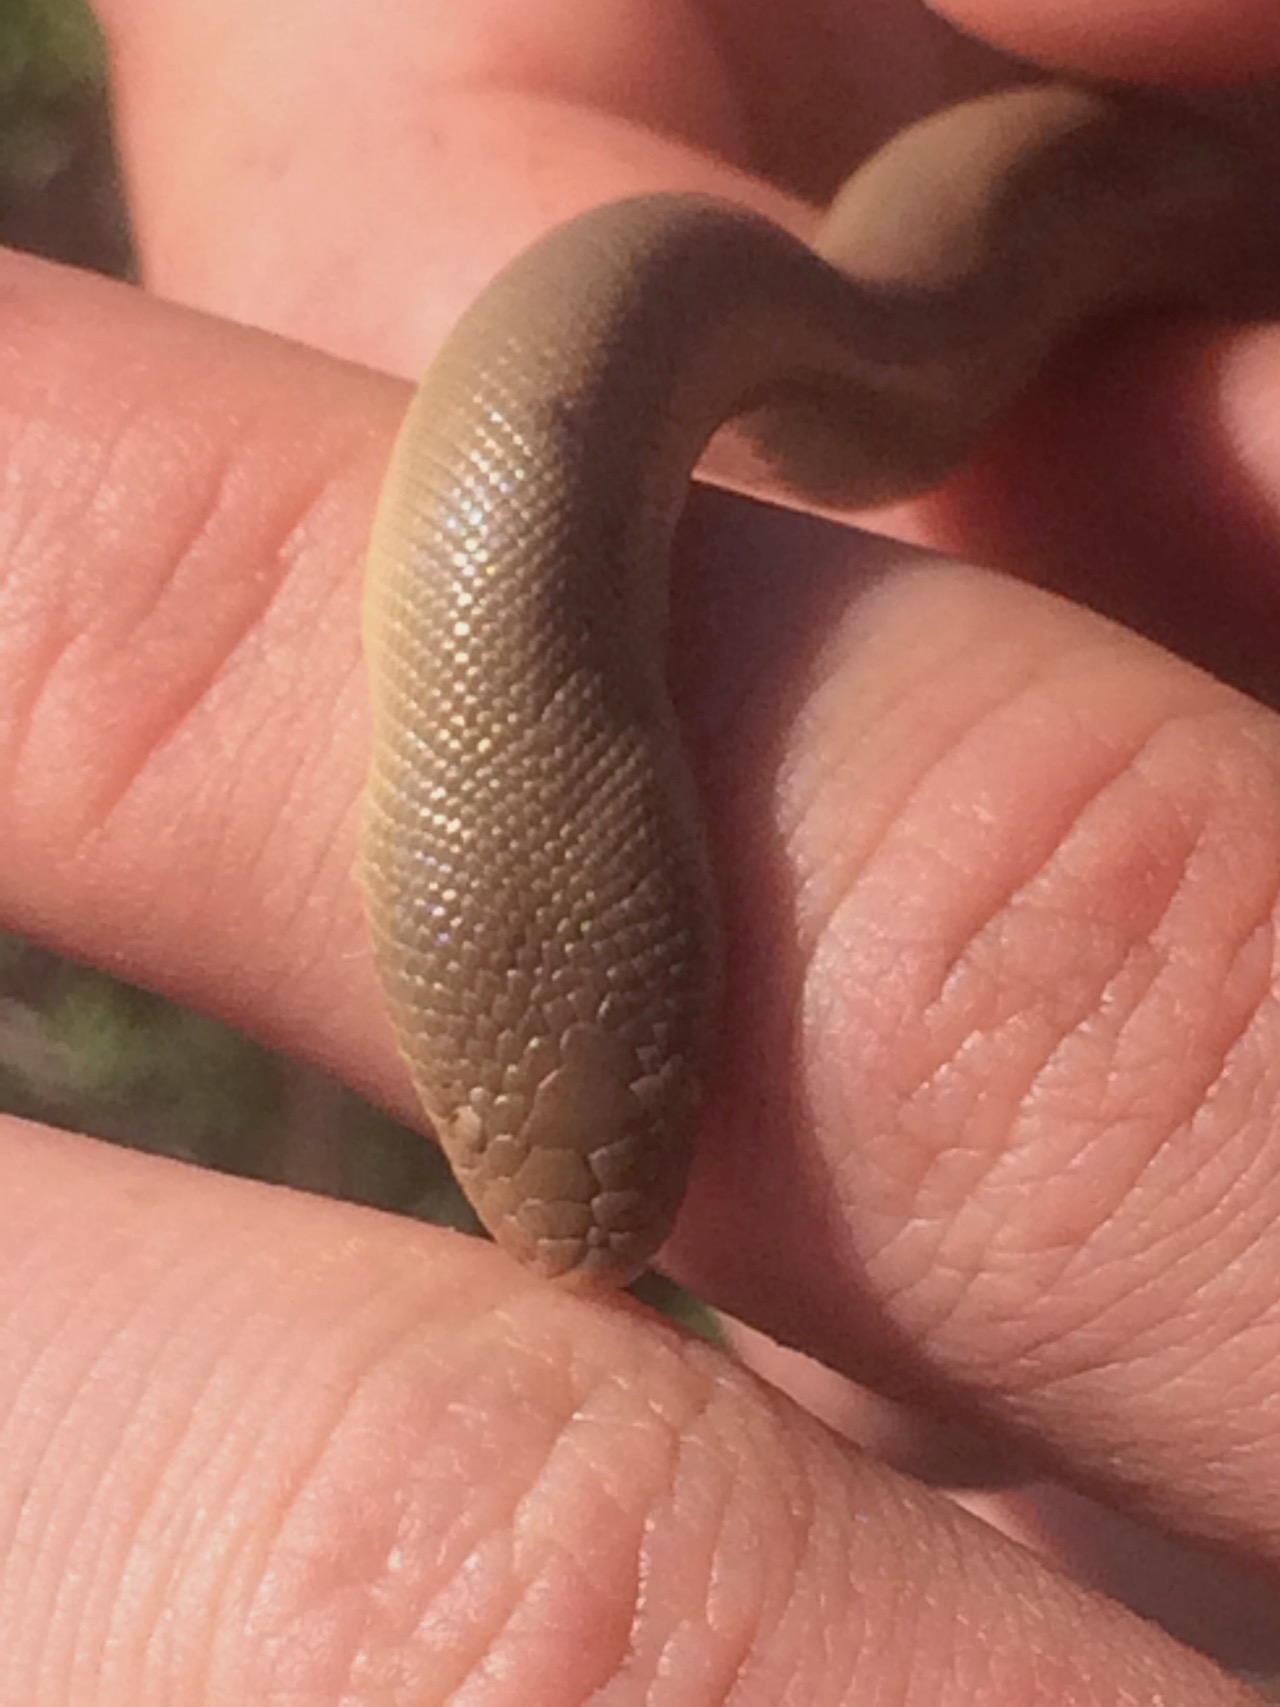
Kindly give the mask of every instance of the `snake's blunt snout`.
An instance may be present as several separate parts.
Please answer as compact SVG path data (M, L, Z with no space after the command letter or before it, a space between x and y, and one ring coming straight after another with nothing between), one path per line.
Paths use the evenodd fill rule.
M1090 316L1160 302L1233 314L1275 312L1279 266L1258 256L1272 210L1244 152L1200 121L1152 104L1050 85L977 100L912 128L854 176L814 253L759 217L698 197L654 196L599 209L551 234L507 269L464 317L419 388L391 459L370 547L364 614L375 745L360 854L375 957L401 1050L462 1185L496 1239L526 1265L569 1284L604 1287L628 1281L662 1243L681 1201L718 1003L719 936L701 817L665 689L661 641L667 547L693 466L713 429L746 408L781 479L812 500L858 507L920 490L965 457L990 418L1027 384L1052 346Z

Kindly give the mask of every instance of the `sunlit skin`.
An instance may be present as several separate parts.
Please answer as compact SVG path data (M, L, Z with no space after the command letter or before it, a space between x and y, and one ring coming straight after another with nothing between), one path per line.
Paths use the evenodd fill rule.
M1024 1454L1124 1508L1273 1568L1280 1552L1280 1136L1272 920L1280 885L1280 730L1271 711L1034 583L1086 590L1169 643L1257 684L1278 643L1276 333L1180 324L1117 333L1050 380L966 481L894 525L1023 571L1019 582L708 494L692 504L678 562L674 673L725 861L733 947L730 1058L667 1266L713 1300L824 1362L964 1420L1000 1463ZM358 647L359 567L375 492L411 377L481 280L540 229L588 202L642 187L727 189L805 230L811 217L787 187L823 181L857 96L895 121L989 79L993 62L911 9L812 3L783 27L775 5L613 6L467 4L117 0L107 7L141 252L160 301L15 257L0 258L0 746L2 923L224 1015L264 1040L316 1057L407 1115L413 1109L373 984L351 864L368 742ZM736 1364L627 1305L561 1297L456 1236L6 1122L0 1125L1 1700L29 1703L573 1703L934 1701L949 1707L1243 1704L1242 1688L1160 1632L1038 1563L877 1458L859 1454ZM1247 7L1074 7L1093 70L1124 70L1145 38L1169 75L1190 75L1210 35L1221 62L1268 68ZM296 348L172 305L176 301L292 334ZM766 139L803 109L813 147Z

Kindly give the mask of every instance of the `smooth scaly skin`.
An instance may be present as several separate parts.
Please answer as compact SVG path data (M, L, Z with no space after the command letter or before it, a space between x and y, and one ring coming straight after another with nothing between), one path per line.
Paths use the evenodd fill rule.
M1027 383L1050 348L1081 321L1139 302L1169 302L1249 315L1280 306L1280 259L1267 192L1232 145L1196 122L1144 105L1051 86L972 102L912 128L854 177L829 217L819 246L842 272L760 217L698 197L654 196L603 207L552 233L504 272L465 316L421 385L394 451L374 531L366 589L366 645L376 738L361 855L376 958L402 1052L463 1187L499 1243L546 1275L592 1286L625 1283L664 1240L681 1198L717 1012L717 914L696 802L665 688L662 648L669 539L694 466L711 432L743 411L781 479L818 503L864 506L926 490L966 455L990 417Z

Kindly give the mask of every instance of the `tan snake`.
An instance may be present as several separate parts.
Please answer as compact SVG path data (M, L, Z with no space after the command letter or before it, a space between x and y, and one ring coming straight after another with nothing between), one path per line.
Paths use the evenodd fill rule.
M964 458L995 412L1027 383L1051 347L1083 320L1135 304L1169 302L1240 315L1272 312L1280 301L1280 253L1268 191L1242 148L1199 121L1145 101L1048 86L973 101L909 129L854 176L834 205L815 253L759 216L697 196L657 195L604 206L551 233L507 269L465 315L420 386L395 449L374 528L364 605L375 742L362 842L363 879L377 962L401 1051L463 1187L499 1243L544 1274L592 1286L625 1282L665 1238L681 1199L716 1022L719 976L716 907L696 800L665 688L663 646L668 547L693 467L713 430L742 413L782 482L817 501L863 507L928 489Z

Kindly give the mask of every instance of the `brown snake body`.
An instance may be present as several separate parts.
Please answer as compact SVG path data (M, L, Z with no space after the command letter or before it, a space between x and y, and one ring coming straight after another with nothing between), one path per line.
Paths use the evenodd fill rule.
M662 648L669 541L696 461L713 431L742 414L781 481L816 502L866 506L928 489L965 457L990 418L1027 384L1049 350L1083 320L1137 304L1166 302L1240 315L1272 312L1280 301L1280 251L1265 192L1242 149L1199 122L1148 104L1052 86L988 97L912 127L850 180L813 251L760 217L696 196L652 196L600 208L553 232L505 271L463 318L417 391L393 456L374 529L364 604L375 741L362 844L363 878L377 962L401 1050L462 1185L498 1242L545 1274L595 1286L627 1281L663 1241L681 1198L717 1012L718 926L698 809L666 691Z

